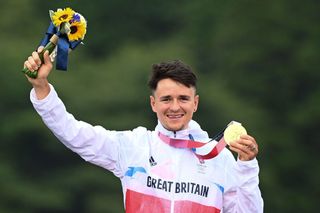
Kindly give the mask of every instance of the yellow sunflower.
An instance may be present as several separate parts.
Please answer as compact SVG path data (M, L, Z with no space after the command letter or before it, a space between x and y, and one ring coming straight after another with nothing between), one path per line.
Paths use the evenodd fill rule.
M68 37L69 41L75 41L80 39L83 40L86 33L86 22L84 21L79 21L81 22L75 21L77 22L72 22L70 26L70 34L69 32Z
M52 18L52 21L55 26L58 27L64 22L68 22L72 19L75 12L70 8L67 8L63 9L59 9L55 12L53 14L51 18Z

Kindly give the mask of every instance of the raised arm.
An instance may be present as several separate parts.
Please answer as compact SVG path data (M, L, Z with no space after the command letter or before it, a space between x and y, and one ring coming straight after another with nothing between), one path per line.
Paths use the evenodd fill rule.
M40 61L39 54L44 47L39 47L37 51L33 52L24 63L24 66L28 68L31 72L38 70L37 78L31 78L26 75L28 81L32 84L33 88L29 96L34 107L46 125L61 142L70 149L78 154L87 161L105 168L113 172L117 176L121 176L121 170L118 163L118 146L116 134L106 130L100 126L93 126L88 123L75 119L73 115L67 112L66 108L62 101L58 96L53 86L50 85L47 78L51 71L53 66L49 55L47 51L44 54L44 64Z

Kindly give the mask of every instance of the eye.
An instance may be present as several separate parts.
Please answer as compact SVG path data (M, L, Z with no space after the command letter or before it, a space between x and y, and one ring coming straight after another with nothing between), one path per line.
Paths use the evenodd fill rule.
M159 99L161 100L159 101L164 102L168 102L172 99L169 97L163 97Z
M184 102L188 102L190 99L190 97L188 96L180 96L179 100L180 98L180 101Z

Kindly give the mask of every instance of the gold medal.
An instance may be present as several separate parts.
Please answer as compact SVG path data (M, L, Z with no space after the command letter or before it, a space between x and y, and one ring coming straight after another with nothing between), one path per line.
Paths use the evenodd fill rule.
M227 144L230 145L230 143L236 140L240 139L241 134L242 135L246 135L247 133L246 129L238 122L232 121L227 127L224 132L224 139Z

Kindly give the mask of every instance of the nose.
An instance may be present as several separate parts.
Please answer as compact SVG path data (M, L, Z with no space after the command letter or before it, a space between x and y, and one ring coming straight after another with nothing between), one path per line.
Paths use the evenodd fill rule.
M172 103L171 101L170 110L173 111L179 111L180 107L180 105L178 101L179 100L173 99Z

